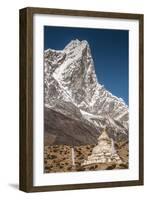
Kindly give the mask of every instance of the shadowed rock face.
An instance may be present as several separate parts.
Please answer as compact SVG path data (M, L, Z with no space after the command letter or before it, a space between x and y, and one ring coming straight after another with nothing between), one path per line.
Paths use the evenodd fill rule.
M91 144L91 143L94 144L96 143L97 136L97 132L96 128L89 125L84 122L65 116L65 115L55 111L48 108L45 108L44 113L45 127L44 125L45 137L45 145L54 144L63 144L74 145Z
M44 100L45 104L44 113L45 121L44 119L45 127L45 144L63 144L70 145L95 144L97 136L100 134L104 126L106 126L110 137L117 141L127 139L128 137L128 122L129 118L128 109L123 100L114 96L101 85L98 81L95 72L94 65L89 45L87 41L73 40L64 49L60 51L49 49L44 52Z

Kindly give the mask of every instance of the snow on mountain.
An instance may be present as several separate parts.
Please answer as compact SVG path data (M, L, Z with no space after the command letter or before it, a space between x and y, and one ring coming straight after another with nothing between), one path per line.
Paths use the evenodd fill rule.
M47 108L56 111L65 116L75 120L79 122L80 121L82 125L90 126L95 128L96 136L98 135L101 129L106 125L109 129L110 135L115 139L126 137L128 134L128 119L129 121L128 107L122 99L115 96L105 89L105 87L98 82L95 71L94 64L88 42L84 40L80 41L76 39L71 41L63 50L57 50L49 49L44 52L44 94L45 108ZM49 133L50 129L45 132ZM62 132L62 125L61 130Z

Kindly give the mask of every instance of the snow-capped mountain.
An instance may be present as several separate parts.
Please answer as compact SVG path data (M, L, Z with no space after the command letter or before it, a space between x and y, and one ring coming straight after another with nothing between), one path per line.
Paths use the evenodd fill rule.
M128 119L129 121L128 107L122 99L115 96L105 89L104 86L99 83L95 71L94 64L88 42L84 40L80 41L76 39L71 41L63 50L57 50L49 49L44 52L44 90L45 112L45 137L47 141L52 141L55 143L68 143L68 139L70 144L94 143L101 130L106 126L110 136L117 140L128 137Z

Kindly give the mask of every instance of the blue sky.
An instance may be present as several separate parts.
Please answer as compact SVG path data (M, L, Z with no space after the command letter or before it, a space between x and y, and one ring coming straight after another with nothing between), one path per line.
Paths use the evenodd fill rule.
M118 30L102 29L82 28L58 27L44 26L44 49L53 48L51 49L62 50L71 40L76 39L83 40L87 40L90 46L92 55L94 62L96 73L99 83L100 83L115 96L123 98L126 104L128 104L128 50L128 46L129 32L126 30Z

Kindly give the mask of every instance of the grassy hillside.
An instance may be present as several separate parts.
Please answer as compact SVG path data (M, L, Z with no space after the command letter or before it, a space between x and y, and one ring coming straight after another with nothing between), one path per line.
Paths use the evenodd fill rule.
M59 145L45 146L44 149L44 171L45 173L58 172L64 172L79 171L98 170L120 169L122 169L128 168L128 143L126 142L121 143L121 142L115 144L116 149L118 154L123 162L122 164L118 165L114 163L93 164L92 165L82 166L81 165L86 158L90 155L91 155L94 145L88 145L78 146L74 147L75 157L75 166L72 166L72 159L71 146L63 145Z

